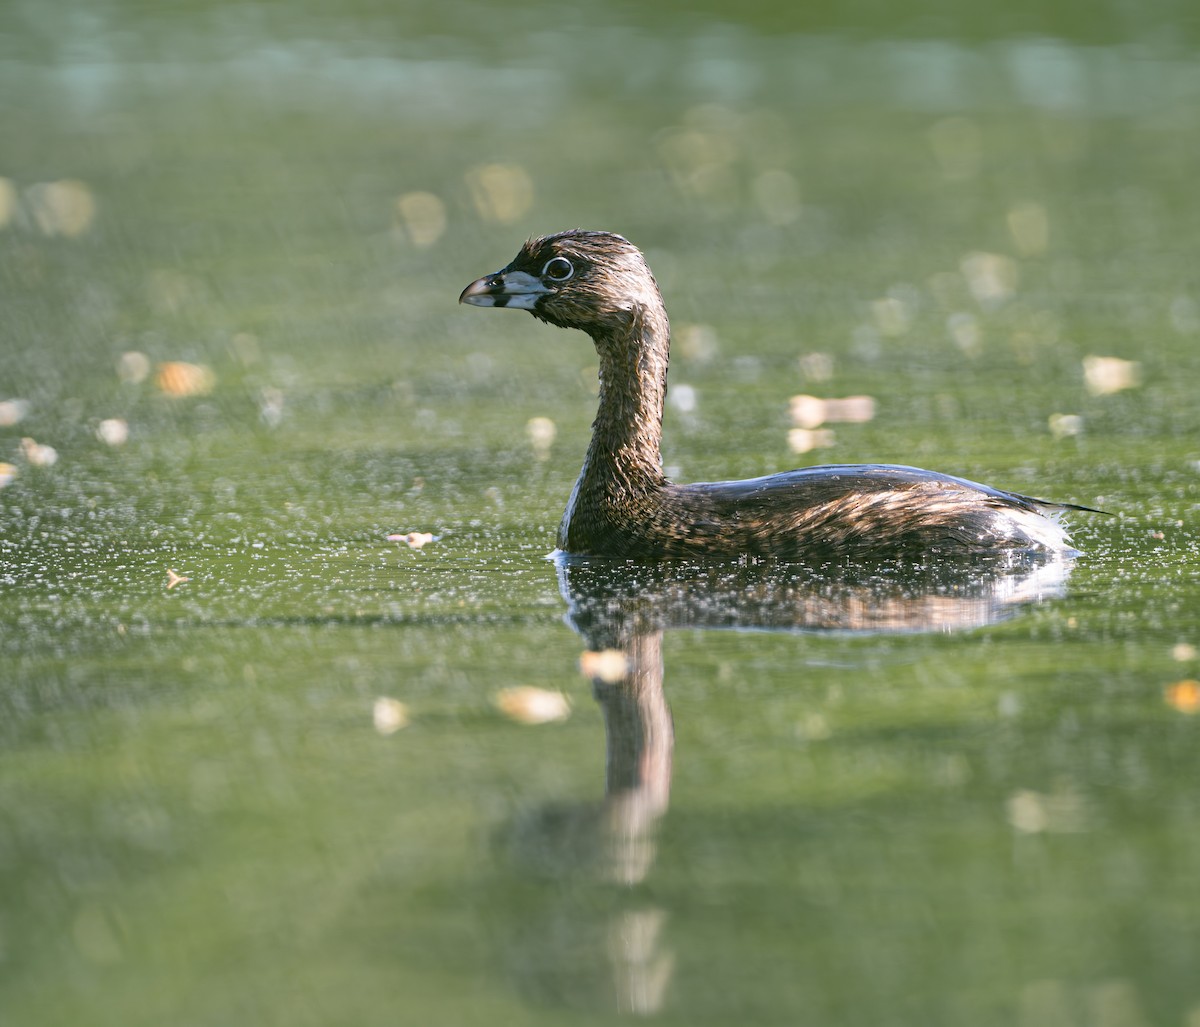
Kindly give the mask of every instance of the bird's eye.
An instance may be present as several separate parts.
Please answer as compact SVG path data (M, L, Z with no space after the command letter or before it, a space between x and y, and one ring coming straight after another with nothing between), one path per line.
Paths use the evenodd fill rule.
M542 270L542 276L556 282L564 282L571 278L576 271L570 261L563 257L557 256L548 261Z

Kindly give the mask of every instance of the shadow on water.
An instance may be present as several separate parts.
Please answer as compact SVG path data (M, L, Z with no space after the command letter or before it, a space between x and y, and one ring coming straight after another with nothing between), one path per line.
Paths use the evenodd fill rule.
M549 889L523 920L519 939L505 939L511 970L523 991L547 1002L606 1007L641 1016L662 1010L676 961L667 937L668 909L643 888L657 859L657 829L669 806L674 752L674 723L664 690L663 634L666 630L691 628L868 634L969 631L999 622L1040 601L1062 596L1074 563L1069 559L1042 559L1023 554L941 564L913 563L813 569L766 562L622 563L555 555L560 590L568 605L567 621L589 646L584 665L605 724L605 783L602 801L553 802L527 810L502 827L499 841L517 876L526 880L572 882L585 889L617 885L624 889L617 901L582 898L576 888Z

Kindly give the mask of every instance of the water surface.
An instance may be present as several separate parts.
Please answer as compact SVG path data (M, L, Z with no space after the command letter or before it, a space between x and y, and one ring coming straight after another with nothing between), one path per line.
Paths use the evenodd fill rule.
M192 4L154 14L120 4L10 5L3 16L0 131L0 618L0 1010L11 1023L556 1023L648 1015L679 1023L1192 1025L1200 1017L1197 756L1198 475L1200 85L1194 35L1166 3L1138 14L1053 7L782 16L772 5L566 10L536 4L412 11ZM1070 517L1080 557L1068 565L860 579L736 567L644 580L557 566L547 559L593 415L595 357L587 341L512 313L456 308L463 284L508 262L525 236L578 225L621 231L647 250L676 327L664 459L682 481L751 476L816 462L908 462L1111 512ZM803 427L789 418L793 395L874 397L871 420ZM567 696L569 718L531 727L499 712L496 693L525 685ZM625 655L606 681L580 673L580 653L608 647ZM380 697L404 703L409 724L388 734L372 718ZM412 531L436 536L419 550L386 538Z

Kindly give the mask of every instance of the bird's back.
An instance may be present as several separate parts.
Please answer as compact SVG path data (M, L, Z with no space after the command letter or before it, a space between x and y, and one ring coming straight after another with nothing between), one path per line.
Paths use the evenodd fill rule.
M802 469L754 479L666 486L663 506L672 513L665 552L715 550L798 559L818 554L876 554L949 550L968 552L1000 548L1072 552L1067 534L1054 517L1059 506L949 475L896 465L833 465Z

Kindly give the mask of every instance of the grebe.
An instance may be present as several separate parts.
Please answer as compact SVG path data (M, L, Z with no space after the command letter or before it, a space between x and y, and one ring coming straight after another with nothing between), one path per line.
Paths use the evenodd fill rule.
M527 241L509 265L466 286L459 303L526 310L545 323L582 330L592 338L600 360L599 407L587 453L558 532L557 546L567 554L623 558L749 555L798 560L838 557L1027 551L1059 555L1074 553L1066 533L1053 517L1064 508L1089 509L1035 499L941 473L895 465L838 465L811 467L752 479L680 485L667 480L661 467L660 448L670 337L669 321L658 286L640 251L624 238L613 233L573 230Z

